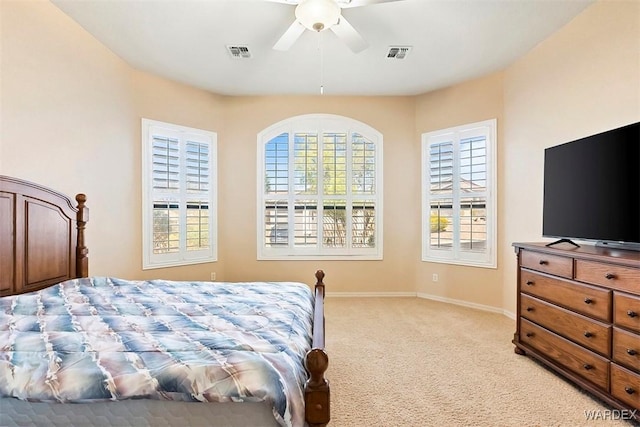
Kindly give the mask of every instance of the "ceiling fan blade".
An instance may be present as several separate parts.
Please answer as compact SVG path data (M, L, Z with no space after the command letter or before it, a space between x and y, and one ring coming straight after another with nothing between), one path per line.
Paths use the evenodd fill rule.
M354 53L358 53L366 49L369 45L348 21L342 15L337 24L330 27L330 28Z
M305 30L305 27L296 19L291 26L290 26L276 43L273 47L274 50L285 51L289 50L291 47Z
M404 0L338 0L338 4L339 4L341 8L351 8L364 6L383 3L393 2L400 1Z

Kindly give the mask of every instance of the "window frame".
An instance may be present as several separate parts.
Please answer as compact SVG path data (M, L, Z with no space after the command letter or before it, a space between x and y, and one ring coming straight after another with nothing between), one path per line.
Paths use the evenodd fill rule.
M422 193L422 261L497 269L497 119L490 119L484 121L476 122L429 132L422 134L422 171L421 175ZM460 246L461 234L459 227L461 205L464 198L460 191L461 168L460 161L460 141L464 138L475 137L484 136L486 140L486 185L485 190L476 194L485 197L486 221L486 249L483 253L465 249ZM452 190L450 194L439 196L433 196L431 189L431 176L430 172L431 154L431 145L440 144L453 141ZM445 250L437 249L431 246L431 210L432 202L436 202L450 198L452 208L451 221L453 225L452 250Z
M258 133L257 142L257 260L381 260L383 256L383 138L381 133L368 125L348 117L328 114L309 114L289 118L274 124ZM308 197L323 202L340 199L346 201L348 207L355 201L373 201L375 205L375 227L374 236L375 246L371 248L353 248L353 239L347 238L347 248L328 248L323 246L319 232L316 237L318 241L314 247L295 247L293 239L288 239L288 244L280 246L266 245L266 235L265 206L267 201L275 198L266 192L266 146L273 139L286 133L288 137L288 175L289 189L293 188L295 171L294 164L295 134L318 134L318 171L316 175L321 176L322 156L321 142L323 133L343 133L347 135L347 182L351 183L353 161L350 156L354 134L358 134L375 145L375 195L363 197L354 194L348 189L346 195L337 196L325 195L320 180L317 184L317 193ZM307 196L297 195L291 190L287 195L288 236L295 228L294 216L295 208L288 209L294 199L303 199ZM322 212L325 203L315 208ZM353 214L348 220L348 224L353 224ZM317 216L319 229L322 216ZM352 237L352 226L347 235Z
M142 220L142 270L198 264L217 261L217 133L210 131L148 119L142 118ZM153 189L153 135L159 135L178 139L181 152L180 159L180 189L176 194L179 212L179 250L173 253L163 254L154 254L153 249L154 203L155 195L162 193ZM194 143L205 144L209 146L208 160L209 168L209 190L204 195L195 198L208 203L208 234L209 248L200 250L187 250L187 213L189 198L184 185L186 181L186 156L182 155L188 142Z

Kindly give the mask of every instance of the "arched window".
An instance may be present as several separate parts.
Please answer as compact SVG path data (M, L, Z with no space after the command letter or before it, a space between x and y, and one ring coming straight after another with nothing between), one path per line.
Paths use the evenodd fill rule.
M368 125L346 117L333 115L315 114L294 117L275 124L258 134L258 259L354 259L382 259L382 135Z

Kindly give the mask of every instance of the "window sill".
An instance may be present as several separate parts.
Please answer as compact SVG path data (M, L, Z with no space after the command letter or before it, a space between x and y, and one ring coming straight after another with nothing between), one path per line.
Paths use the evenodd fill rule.
M188 260L171 262L161 263L155 263L151 264L147 263L143 263L142 270L150 270L155 269L177 267L191 265L217 262L217 258L206 258L208 259Z
M378 261L383 260L383 255L308 255L264 255L264 254L257 257L257 261L300 261L319 260L352 261Z
M463 260L446 259L436 258L429 258L423 257L421 261L424 262L446 264L464 266L485 268L492 269L497 269L497 263L495 260L487 262L482 262Z

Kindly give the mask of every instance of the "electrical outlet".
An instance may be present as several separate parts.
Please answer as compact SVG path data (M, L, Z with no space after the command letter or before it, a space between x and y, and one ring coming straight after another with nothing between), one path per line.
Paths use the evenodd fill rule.
M437 273L433 273L432 276L432 281L434 282L438 282L439 278L438 274Z
M216 274L215 272L211 272L210 275L210 280L212 281L216 281Z

